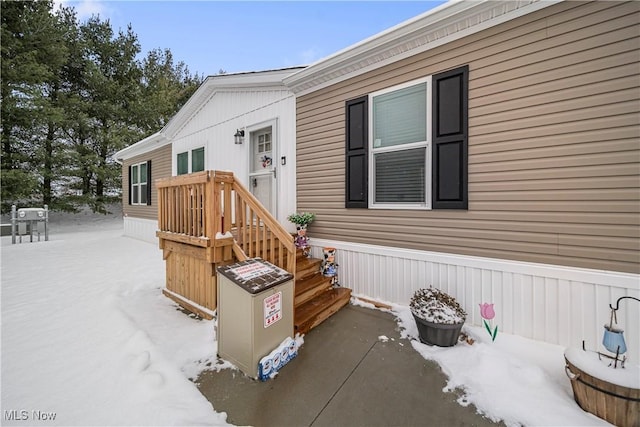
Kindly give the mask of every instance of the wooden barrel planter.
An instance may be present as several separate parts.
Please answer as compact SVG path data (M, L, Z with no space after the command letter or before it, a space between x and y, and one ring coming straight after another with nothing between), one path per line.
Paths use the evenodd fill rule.
M599 360L598 353L594 352L587 352L580 349L571 348L565 352L566 370L567 375L571 381L575 401L582 409L595 415L617 426L624 427L640 427L640 386L636 383L640 382L640 369L637 365L620 368L607 367L609 360Z

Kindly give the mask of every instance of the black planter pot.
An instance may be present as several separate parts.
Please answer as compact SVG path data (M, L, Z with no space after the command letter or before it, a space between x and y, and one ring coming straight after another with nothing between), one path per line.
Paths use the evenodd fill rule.
M442 347L448 347L453 346L457 343L462 327L464 323L454 324L444 324L428 322L414 315L413 316L418 327L419 337L421 342L430 345L434 345Z

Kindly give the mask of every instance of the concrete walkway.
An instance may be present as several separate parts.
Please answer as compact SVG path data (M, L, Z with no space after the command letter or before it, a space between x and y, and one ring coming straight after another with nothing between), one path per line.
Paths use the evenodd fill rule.
M447 380L437 364L423 359L412 347L409 341L400 339L396 323L392 315L376 310L348 305L304 337L305 343L299 350L298 356L283 368L275 378L265 382L250 379L239 371L204 372L198 380L200 390L212 403L216 411L228 412L228 422L237 425L274 426L495 426L492 422L476 413L475 406L463 407L456 403L456 394L441 392ZM378 339L382 334L390 338L386 343Z

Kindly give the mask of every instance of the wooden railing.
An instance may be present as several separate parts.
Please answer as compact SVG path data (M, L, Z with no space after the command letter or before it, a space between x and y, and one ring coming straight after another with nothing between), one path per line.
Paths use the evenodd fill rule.
M259 257L295 274L295 248L292 236L236 178L232 172L214 171L206 171L191 174L157 180L156 184L158 191L158 238L209 248L208 257L210 262L224 262L236 259Z

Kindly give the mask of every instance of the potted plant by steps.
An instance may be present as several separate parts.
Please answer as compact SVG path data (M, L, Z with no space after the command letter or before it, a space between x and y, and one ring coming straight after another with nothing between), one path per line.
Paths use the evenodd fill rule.
M455 299L446 293L433 287L419 289L415 292L410 302L410 308L416 322L418 329L420 341L426 344L447 347L455 345L457 342L463 325L466 319L466 313Z
M306 235L307 228L310 223L315 219L315 214L306 212L296 213L292 214L287 217L288 220L296 225L297 233L294 241L295 245L298 249L302 249L305 256L309 256L309 249L308 238Z

